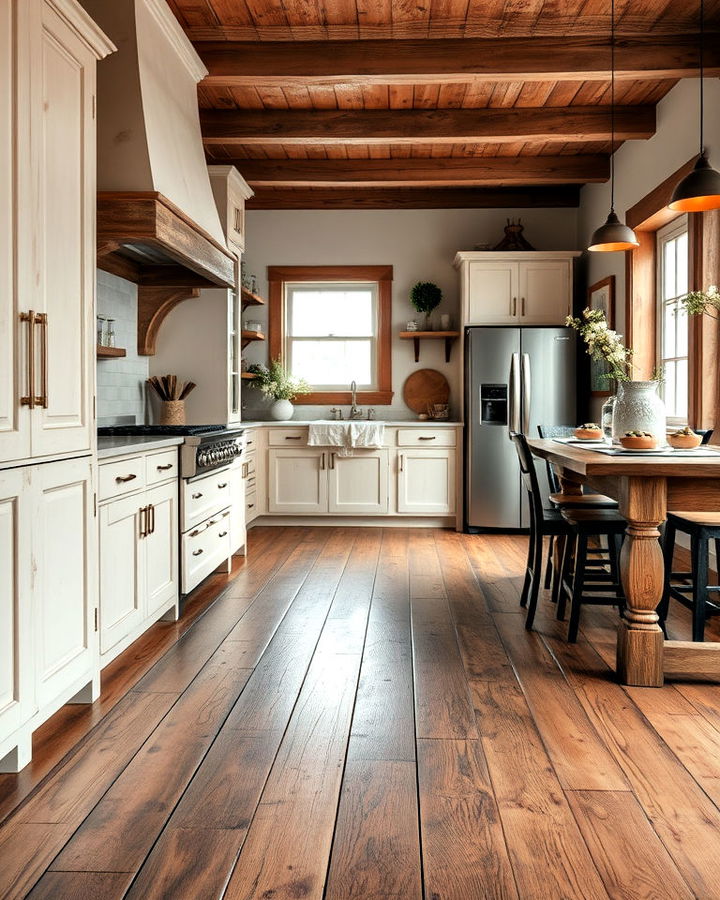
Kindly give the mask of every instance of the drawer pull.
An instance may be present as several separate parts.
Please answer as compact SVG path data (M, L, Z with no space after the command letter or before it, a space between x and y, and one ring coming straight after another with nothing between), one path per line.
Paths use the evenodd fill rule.
M247 508L250 509L254 508L255 504L253 503L247 505Z
M116 483L126 483L131 481L137 478L137 474L131 474L124 476L116 476Z
M204 529L195 529L191 532L190 533L190 537L194 537L200 534Z
M248 463L244 463L242 464L241 473L241 478L247 478L248 474Z
M226 531L224 531L219 533L219 537L222 538L226 536L227 536L228 532Z
M196 492L191 495L191 498L195 500L199 499L203 496L202 492Z
M300 440L303 438L300 436L285 436L285 440Z
M230 513L230 510L226 510L226 511L222 513L221 518L224 518L229 517Z
M202 548L192 552L193 557L194 556L197 556L201 555L204 551Z
M436 439L436 436L419 436L419 440L423 441L434 440Z
M227 482L223 482L218 484L218 489L222 489L220 490L227 488L228 484Z
M169 470L173 468L173 464L168 464L164 465L158 465L157 468L158 471L165 471Z

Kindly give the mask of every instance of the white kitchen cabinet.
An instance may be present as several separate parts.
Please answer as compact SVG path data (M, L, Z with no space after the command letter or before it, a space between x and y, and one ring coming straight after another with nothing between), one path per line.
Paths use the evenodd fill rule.
M268 512L308 515L328 512L328 486L327 469L328 451L309 448L295 448L279 449L271 448L268 452L268 483L269 491Z
M177 450L136 455L122 460L110 460L100 465L100 484L128 477L125 473L146 472L152 481L164 476L163 481L146 488L144 479L121 482L124 486L136 484L133 493L100 495L100 579L99 620L101 665L106 665L159 618L166 614L176 617L179 597L179 509L177 473Z
M33 705L33 688L31 620L32 593L30 552L32 521L31 496L26 484L30 471L17 468L0 472L0 771L16 771L29 761L30 734L18 741L17 733L30 716ZM3 760L8 753L12 754L3 765Z
M236 249L239 255L245 250L245 201L253 196L253 191L234 166L222 165L208 165L208 172L211 186L225 236L232 249Z
M374 450L356 450L352 456L342 457L332 450L328 455L329 459L328 478L328 512L343 515L385 515L388 511L388 452L385 448Z
M230 511L230 539L231 553L235 554L245 547L246 541L245 513L246 501L246 471L247 463L238 458L232 464L229 475L231 504Z
M439 447L431 449L402 448L398 451L397 476L397 513L449 515L455 512L456 480L456 449Z
M74 0L0 0L0 283L0 463L90 452L93 447L95 234L95 131L94 108L96 61L115 49ZM6 41L16 52L2 52Z
M463 325L564 325L566 316L572 312L572 259L580 254L573 252L507 252L499 253L480 251L457 253L454 264L461 272L462 315Z

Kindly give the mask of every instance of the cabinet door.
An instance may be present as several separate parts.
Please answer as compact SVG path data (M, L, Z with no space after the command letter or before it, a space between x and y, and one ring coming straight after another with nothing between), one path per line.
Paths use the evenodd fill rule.
M42 29L37 54L39 96L34 98L37 112L37 151L40 176L37 221L37 264L38 294L35 308L41 315L34 328L37 357L36 394L44 400L32 416L32 457L90 450L93 426L92 403L94 388L95 172L95 135L93 112L95 58L89 48L47 2L42 4Z
M327 451L301 448L297 449L272 449L268 451L269 474L269 513L308 514L326 513L328 509L328 483L326 465L328 455Z
M34 651L36 662L36 696L39 708L66 700L69 689L83 678L92 679L97 665L94 619L97 595L97 577L96 558L98 538L93 509L92 466L90 459L79 459L33 466L35 506L33 524L34 610Z
M398 513L449 515L454 513L456 489L455 467L456 453L455 449L419 450L401 450L398 455Z
M247 473L247 462L237 459L231 468L229 477L231 494L230 523L230 535L231 553L236 553L246 543L245 514Z
M20 322L20 293L27 268L22 255L27 244L19 245L18 220L16 213L21 202L26 209L27 199L21 189L26 182L19 177L20 171L25 172L28 155L24 146L25 125L28 109L26 98L24 107L15 103L21 99L16 90L16 81L13 10L18 5L8 0L0 0L0 462L30 457L30 432L29 409L20 406L20 397L29 392L26 353L29 324ZM17 56L21 55L25 47L17 45Z
M501 324L516 323L520 312L518 302L518 264L513 262L498 261L468 262L467 283L467 324Z
M149 505L149 533L144 539L146 615L151 616L161 608L178 599L179 591L179 580L178 557L179 533L178 491L177 481L150 489L145 496L145 503Z
M30 638L31 612L31 555L30 546L31 524L31 505L28 499L29 470L17 468L0 472L0 747L32 713L32 689L33 673L29 667L32 657L32 646ZM5 752L0 748L0 759Z
M567 260L554 260L550 261L524 262L519 263L519 284L521 325L564 325L566 317L572 312L571 279L571 262Z
M100 652L105 654L120 641L138 627L144 615L141 553L144 549L140 536L141 518L140 508L145 505L144 492L114 501L100 507L99 517L100 573L99 614L100 642Z
M346 515L375 515L386 514L388 510L388 451L384 449L375 450L357 450L352 457L339 457L336 452L330 452L328 476L329 498L328 508L330 513Z

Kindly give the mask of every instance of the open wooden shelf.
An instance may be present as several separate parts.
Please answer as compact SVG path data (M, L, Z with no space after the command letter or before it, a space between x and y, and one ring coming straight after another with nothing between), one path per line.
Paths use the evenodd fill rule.
M452 344L461 334L455 331L404 331L399 334L400 339L409 340L413 340L414 344L414 350L415 362L419 362L420 344L421 340L445 340L445 362L450 362Z
M127 353L126 349L115 347L110 347L98 345L96 347L96 357L99 359L105 359L126 357Z
M244 349L250 343L254 341L265 341L265 334L261 332L242 330L241 333L241 348Z
M241 287L241 305L243 309L248 306L261 305L265 305L266 300L243 287Z

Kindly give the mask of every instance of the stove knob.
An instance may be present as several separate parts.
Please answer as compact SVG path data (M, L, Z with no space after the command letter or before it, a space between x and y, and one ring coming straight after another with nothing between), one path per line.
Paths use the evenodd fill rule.
M208 461L208 455L206 451L199 451L197 459L198 465L202 467L206 466Z

